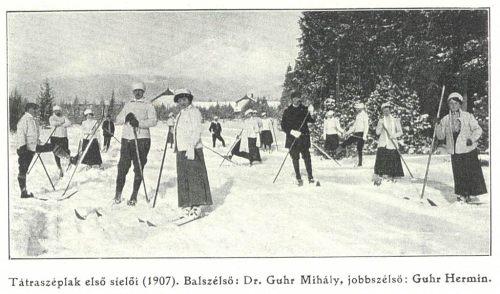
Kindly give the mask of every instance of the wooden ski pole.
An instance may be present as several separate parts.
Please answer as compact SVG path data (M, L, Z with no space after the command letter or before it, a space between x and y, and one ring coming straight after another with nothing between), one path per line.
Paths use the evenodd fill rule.
M222 161L219 166L221 166L225 160L226 160L229 155L229 154L240 139L240 137L243 131L243 129L241 129L241 130L237 136L237 138L233 143L229 149L226 155L227 156L224 156Z
M46 174L53 189L55 192L55 188L51 179L45 166L42 159L40 157L40 161Z
M204 145L203 144L204 148L205 148L209 150L210 151L211 151L216 154L222 158L225 158L223 159L227 160L235 165L237 165L236 163L231 160L228 159L223 155L216 151Z
M319 151L330 159L337 163L340 167L341 165L341 164L327 153L327 152L322 149L314 143L312 143L312 146L318 149Z
M168 144L167 140L168 138L169 131L167 131L167 137L165 140L165 147L163 153L160 169L158 179L153 202L153 206L151 207L155 208L156 201L159 189L161 177L165 159L166 152Z
M405 165L405 166L409 173L411 177L411 178L415 178L414 177L409 168L400 151L399 150L398 146L395 143L390 137L390 135L387 129L384 124L382 124L383 128L385 131L387 135L388 140L390 140L395 148L401 159Z
M433 148L435 140L436 132L436 127L434 124L434 129L433 133L432 142L429 151L429 155L427 163L423 185L422 190L422 192L420 196L421 200L424 197L425 189L427 181L428 173L430 165ZM441 108L443 100L445 90L445 86L443 85L440 103L439 104L437 115L436 117L439 118Z
M27 174L29 174L31 170L40 156L40 152L37 152L37 156L34 161L33 164L32 163L29 169L28 168ZM55 131L57 127L55 127L50 134L45 143L46 144L48 143L51 137Z
M137 128L133 127L134 138L136 153L140 171L143 185L144 189L145 197L146 197L146 201L149 202L149 199L147 194L147 190L145 182L143 170L140 158L140 154L138 146L138 142L136 129Z

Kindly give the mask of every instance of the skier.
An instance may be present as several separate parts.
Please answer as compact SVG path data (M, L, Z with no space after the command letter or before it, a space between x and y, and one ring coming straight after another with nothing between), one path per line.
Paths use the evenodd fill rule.
M170 148L173 149L174 140L174 136L173 134L175 121L174 120L174 115L171 111L171 113L169 113L167 121L168 132L167 139L167 144L170 144Z
M137 196L142 180L142 172L146 163L151 144L150 133L150 128L156 126L157 122L156 112L154 106L143 97L146 90L144 83L141 82L133 84L132 89L134 99L126 103L121 111L116 118L116 124L123 125L120 154L116 183L116 187L114 200L117 205L122 202L122 191L125 184L127 174L132 163L134 166L134 174L133 191L130 198L127 202L128 205L133 206L137 203Z
M82 122L81 126L82 144L81 143L83 153L84 151L90 143L90 147L81 162L86 165L87 165L86 170L91 169L93 165L98 165L99 169L103 170L102 164L102 160L100 152L98 137L94 136L91 142L89 138L95 133L98 126L97 120L94 117L94 112L90 109L85 109L84 114L86 119Z
M369 119L367 114L365 111L365 107L363 103L356 103L354 107L355 107L357 113L356 118L354 124L346 133L346 135L349 135L348 139L343 142L342 143L337 150L336 154L341 150L354 143L356 143L358 156L358 167L362 167L362 152L364 144L367 139L368 130L369 126Z
M268 150L270 152L272 148L271 148L273 141L274 143L272 133L273 123L271 119L267 117L266 111L261 114L262 118L262 126L260 135L260 139L264 150Z
M216 141L217 139L222 142L223 147L225 147L225 142L223 138L221 136L222 129L221 125L218 121L218 117L216 115L210 125L209 130L212 135L213 147L214 149L216 146Z
M60 106L56 105L53 108L53 115L49 119L50 125L53 129L52 135L50 139L51 144L59 146L67 155L66 157L70 155L69 144L67 134L67 128L72 125L71 121L62 115L62 110ZM63 178L64 174L61 164L60 157L54 154L55 161L57 166L59 170L59 176Z
M341 127L338 118L334 117L334 113L331 109L326 114L326 119L324 120L323 133L323 139L325 140L324 147L325 151L332 157L334 157L335 150L339 147L339 135L341 136L344 131Z
M174 153L176 152L178 195L178 205L181 211L180 218L188 217L192 218L196 218L200 217L202 212L201 205L212 205L212 200L209 182L203 154L203 145L201 140L202 126L202 117L200 111L192 104L193 96L189 89L178 89L174 91L174 102L177 103L181 110L177 116L174 133L175 141Z
M109 150L111 138L114 137L115 127L110 114L107 114L104 121L103 120L102 127L104 140L102 152L106 152Z
M397 138L403 135L400 121L398 118L394 118L391 114L391 106L389 102L381 104L381 109L383 116L378 122L376 130L376 134L379 135L378 146L374 169L374 184L378 186L381 184L383 178L386 177L396 183L396 179L404 176L404 172L402 166L399 154L396 148L399 148Z
M449 95L448 99L449 113L440 120L435 118L436 137L440 140L446 139L446 151L451 154L451 159L455 190L455 194L457 194L457 200L461 202L470 202L470 196L475 196L487 193L484 177L478 157L477 142L482 134L482 130L474 116L468 112L459 109L463 103L463 98L461 94L454 92Z
M292 104L284 111L281 124L282 129L286 134L286 139L285 148L289 148L289 152L291 157L296 177L297 183L299 186L303 185L300 172L299 159L300 155L302 155L308 176L309 183L314 183L311 159L309 149L311 145L308 123L315 123L314 107L311 103L308 108L302 104L302 98L300 93L295 92L291 94Z
M258 121L255 118L255 113L253 109L249 109L244 113L248 118L244 122L243 133L242 131L241 138L240 151L248 153L248 159L250 163L251 167L255 161L262 162L259 149L257 146L257 137L260 130Z
M39 125L35 117L36 117L39 111L39 106L34 103L26 103L25 108L25 114L20 119L17 124L17 149L19 169L18 177L18 181L21 192L21 198L31 198L35 196L27 191L26 177L29 166L36 152L37 153L48 152L52 151L54 146L50 143L43 145L39 145Z

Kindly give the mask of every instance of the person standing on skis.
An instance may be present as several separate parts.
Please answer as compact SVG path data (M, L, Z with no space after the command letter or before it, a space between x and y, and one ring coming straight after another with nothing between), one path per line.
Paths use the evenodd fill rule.
M122 191L126 180L126 176L132 163L134 166L134 174L133 191L131 196L127 203L128 205L133 206L137 203L137 196L142 180L142 172L146 163L151 144L150 133L150 128L157 126L157 118L154 106L143 97L146 90L145 84L141 82L134 84L132 88L134 99L125 104L123 108L116 118L116 125L123 125L120 154L116 184L115 196L114 200L117 205L122 202ZM137 152L138 148L139 158Z
M169 113L168 118L166 123L168 128L167 141L167 145L170 144L170 148L173 149L174 139L174 137L173 132L175 123L174 119L174 115L171 111L171 113Z
M103 120L102 126L104 142L102 152L106 152L109 150L111 138L114 137L115 127L110 114L107 114L104 121Z
M217 147L216 146L216 141L217 139L222 142L223 147L225 147L225 142L221 135L222 131L222 129L221 125L218 121L218 117L216 115L210 125L209 130L212 135L213 148Z
M71 121L62 115L62 110L60 106L56 105L53 108L53 115L49 119L50 126L53 127L53 132L50 141L52 144L57 145L61 148L63 152L67 153L68 157L70 155L69 144L67 134L67 128L72 125ZM63 177L64 173L61 166L61 162L60 157L54 154L55 161L57 166L59 170L59 176Z
M292 104L284 111L281 124L282 129L286 134L286 139L285 148L289 148L289 152L291 157L298 185L301 186L303 183L301 176L299 162L300 155L301 155L305 165L308 176L309 183L314 183L311 159L309 149L311 145L308 123L314 123L315 121L314 108L312 104L307 107L302 104L302 97L300 93L296 92L291 94Z
M365 105L362 103L356 103L354 107L357 113L354 124L346 133L348 135L348 139L343 142L337 149L337 154L341 150L350 145L355 143L357 148L358 158L358 162L357 166L360 167L362 166L362 152L364 144L367 139L368 132L369 128L369 119L367 114L365 111Z
M82 147L81 152L85 152L89 144L87 152L81 162L83 164L87 165L86 170L91 169L93 165L98 165L99 169L103 169L102 164L102 160L100 152L99 143L99 139L95 135L96 131L97 133L98 121L94 118L94 114L91 109L87 109L84 111L85 119L81 125L81 132L82 138L81 145Z

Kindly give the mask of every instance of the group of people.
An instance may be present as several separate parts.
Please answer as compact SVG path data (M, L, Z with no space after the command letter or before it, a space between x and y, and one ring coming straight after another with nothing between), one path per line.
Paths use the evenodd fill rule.
M169 116L167 141L176 152L178 199L181 217L199 217L202 212L201 207L213 204L201 140L202 128L202 117L200 111L192 104L193 96L189 89L177 89L174 93L174 102L181 108L176 118ZM452 93L448 98L450 113L441 120L435 121L437 139L446 140L446 147L452 158L452 167L455 183L455 192L460 200L468 201L469 197L486 193L486 187L478 157L477 142L483 132L476 120L471 114L460 109L464 97L457 93ZM119 205L122 201L122 193L130 166L134 166L133 190L127 204L133 206L137 203L137 197L144 175L144 170L151 145L150 128L158 125L154 106L143 97L146 89L144 83L135 83L132 90L134 98L126 104L116 118L116 124L123 125L114 202ZM49 119L53 129L49 143L43 144L39 143L39 128L36 120L38 105L31 103L26 103L24 116L18 122L17 150L19 167L18 179L22 198L34 197L26 189L26 176L28 168L35 154L53 151L62 177L63 173L59 157L70 157L66 128L71 126L71 122L63 116L60 107L54 106L54 115ZM285 146L289 151L298 185L303 184L300 168L299 159L303 158L309 183L315 183L313 174L310 151L311 143L309 123L314 123L317 118L313 105L306 99L306 106L300 93L291 93L291 103L284 111L281 123L281 129L286 135ZM380 179L386 177L394 179L404 176L397 139L403 135L400 120L391 114L391 103L383 103L380 108L382 115L377 124L378 146L374 169L374 173ZM356 119L348 131L344 132L333 112L328 110L324 124L323 135L326 151L333 155L351 144L356 144L358 155L358 166L362 166L362 150L368 134L369 122L363 103L355 103ZM231 153L248 159L250 164L261 161L257 140L258 135L264 148L270 148L273 141L272 130L272 122L264 113L262 119L257 117L257 112L250 109L245 114L247 118ZM84 114L86 118L82 125L82 139L79 151L88 149L81 163L101 166L102 162L99 151L99 145L95 133L101 123L95 119L91 110L86 110ZM110 138L114 136L114 125L108 115L102 125L105 140L103 149L104 153L109 148ZM214 145L217 139L226 145L221 135L222 128L216 117L209 127ZM340 144L340 137L347 135L346 139Z

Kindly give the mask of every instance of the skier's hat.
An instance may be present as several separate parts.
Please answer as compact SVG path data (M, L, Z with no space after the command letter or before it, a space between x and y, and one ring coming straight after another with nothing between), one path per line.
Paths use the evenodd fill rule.
M168 117L173 117L174 115L172 112L168 114Z
M90 109L86 109L84 112L84 114L85 116L89 114L93 114L92 115L94 114L92 110Z
M463 99L462 95L456 92L452 92L454 93L451 93L448 97L447 101L449 102L450 99L457 98L453 100L455 100L461 104L463 103Z
M53 111L61 111L62 110L60 106L56 105L53 107Z
M258 113L258 111L257 110L253 110L253 113Z
M191 103L193 99L193 95L192 95L190 90L186 88L182 88L180 89L176 89L174 92L174 102L178 102L178 99L180 98L187 97Z
M33 103L29 102L25 104L25 111L27 111L31 108L35 109L35 110L39 109L39 105L35 103Z
M139 90L137 89L144 91L144 92L146 91L146 87L144 83L142 82L137 82L132 85L132 89L133 91L135 90Z
M245 115L248 115L253 113L254 111L252 109L248 109L245 113Z
M218 118L218 116L214 116L214 119L217 120Z
M267 116L267 114L268 113L264 112L260 115L263 116Z
M335 113L331 110L330 110L326 112L326 115L329 116L333 116L334 114Z
M363 103L356 103L354 106L354 108L358 109L362 109L366 107L365 106Z
M300 92L293 92L291 95L291 99L296 98L301 98L302 96Z
M388 102L384 102L386 103L382 103L381 108L382 111L384 108L391 108L391 104Z

